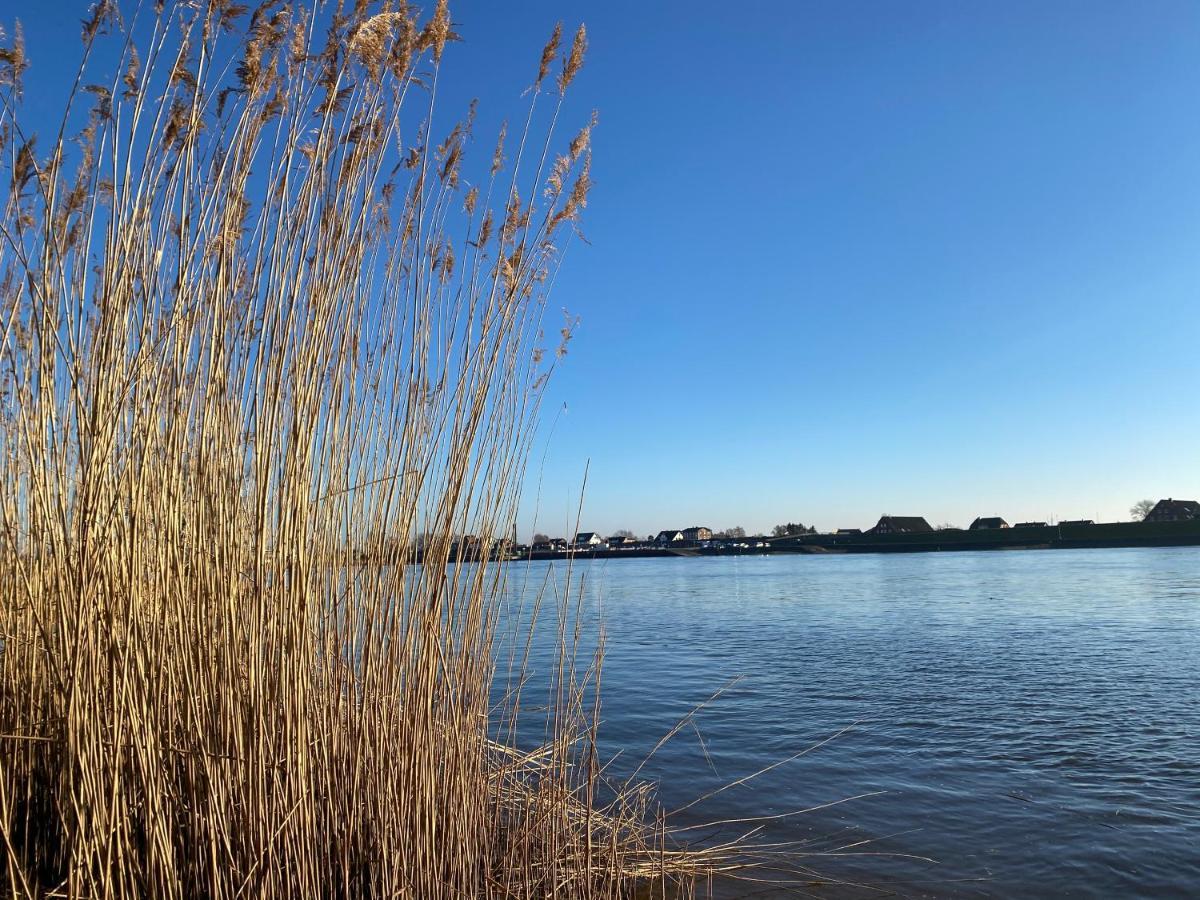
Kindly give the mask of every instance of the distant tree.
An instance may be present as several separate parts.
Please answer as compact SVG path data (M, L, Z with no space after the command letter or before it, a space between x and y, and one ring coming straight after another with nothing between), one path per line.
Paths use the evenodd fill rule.
M1153 508L1158 505L1154 500L1139 500L1134 505L1129 507L1129 516L1135 522L1143 522Z
M746 535L745 529L741 526L736 526L727 528L717 534L717 536L729 539L737 539L744 538Z
M636 539L636 533L629 529L619 529L612 533L612 536L625 538Z
M1143 499L1134 504L1130 510L1131 518L1135 521L1143 521L1154 507L1156 506L1156 502L1150 499Z
M548 535L541 533L535 533L532 538L532 543L536 544L541 543L548 543L551 539Z

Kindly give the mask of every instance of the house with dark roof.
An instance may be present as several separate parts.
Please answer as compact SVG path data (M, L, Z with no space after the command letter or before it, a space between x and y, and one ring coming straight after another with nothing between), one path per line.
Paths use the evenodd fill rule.
M662 544L667 544L676 542L680 542L684 540L683 533L678 530L671 529L659 532L654 539L655 543Z
M878 535L891 534L927 533L934 530L923 517L898 516L883 515L869 533Z
M839 535L855 535L862 534L862 530L858 528L838 528L835 533Z
M1031 521L1029 522L1025 522L1017 523L1014 527L1018 528L1039 527L1047 527L1047 523L1044 521Z
M616 535L608 537L607 542L610 547L630 546L636 543L636 539L627 535Z
M1009 528L1009 524L1001 517L977 517L970 526L969 530L983 530Z
M1172 498L1161 499L1145 517L1143 521L1154 522L1189 521L1200 518L1200 503L1193 500L1176 500Z
M605 539L597 533L589 532L582 532L575 535L574 546L592 549L600 548L606 544Z
M713 535L711 528L700 526L693 526L682 531L683 539L689 541L698 541L711 540Z

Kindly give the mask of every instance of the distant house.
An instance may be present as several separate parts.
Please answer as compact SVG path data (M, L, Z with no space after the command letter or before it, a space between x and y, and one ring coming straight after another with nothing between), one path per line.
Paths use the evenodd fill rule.
M678 530L665 530L659 532L654 539L655 543L662 544L666 544L683 541L684 540L683 533Z
M555 551L564 551L567 547L567 543L564 539L558 538L554 538L544 542L537 542L533 544L531 549L538 552Z
M576 535L573 544L577 547L597 548L606 544L606 540L597 533L589 532L581 532Z
M928 533L934 530L923 517L891 516L886 515L881 517L876 525L869 532L873 534L894 534L917 533Z
M683 539L687 541L700 541L711 540L713 536L712 529L702 526L693 526L682 531Z
M972 523L969 530L985 530L1010 528L1009 524L1001 517L978 517Z
M1038 527L1036 528L1047 527L1047 523L1043 521L1032 521L1028 522L1017 523L1014 527L1019 528Z
M637 542L634 538L626 535L617 535L615 536L611 536L606 540L610 547L619 547L632 545Z
M843 535L853 535L862 534L862 530L858 528L840 528L836 530L836 534Z
M1200 518L1200 503L1192 500L1176 500L1170 498L1161 499L1145 517L1143 521L1152 522L1190 521L1194 519Z
M1088 519L1084 520L1064 520L1058 523L1061 526L1070 526L1091 525L1095 524L1093 520Z

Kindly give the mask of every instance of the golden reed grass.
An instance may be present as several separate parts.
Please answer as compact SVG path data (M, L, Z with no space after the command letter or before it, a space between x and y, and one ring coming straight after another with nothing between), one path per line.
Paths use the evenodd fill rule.
M519 691L490 700L504 566L456 564L456 536L474 535L483 554L511 532L538 398L557 353L542 351L539 321L561 250L588 198L590 122L554 152L563 97L582 65L586 36L555 33L541 56L524 120L471 181L465 160L475 116L448 123L435 115L444 49L455 38L445 0L422 15L400 3L157 2L129 10L101 1L83 25L83 61L56 135L36 137L22 128L22 75L27 68L18 25L0 43L0 181L7 192L0 221L0 854L0 884L14 895L104 898L623 896L647 879L687 885L717 857L672 850L645 786L607 786L595 751L597 661L578 670L565 629L547 743L532 751L496 742L517 715ZM95 60L120 55L120 63L97 82Z

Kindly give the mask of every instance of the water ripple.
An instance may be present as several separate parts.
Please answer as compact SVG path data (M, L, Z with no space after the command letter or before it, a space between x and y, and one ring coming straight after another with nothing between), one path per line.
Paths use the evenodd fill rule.
M634 560L592 565L584 588L589 630L602 603L607 632L603 735L606 749L624 748L623 760L640 760L678 719L738 675L744 678L696 716L700 737L686 730L657 754L645 771L663 781L662 796L670 808L813 745L857 722L852 730L795 761L688 812L702 821L806 808L874 790L885 794L778 822L763 839L805 841L822 850L869 838L869 849L895 855L814 859L811 865L832 877L884 886L902 897L1044 896L1107 897L1200 896L1200 550L1175 548L827 557L790 556ZM805 888L818 896L879 896L842 885ZM543 640L534 657L535 674L549 670L550 641Z

